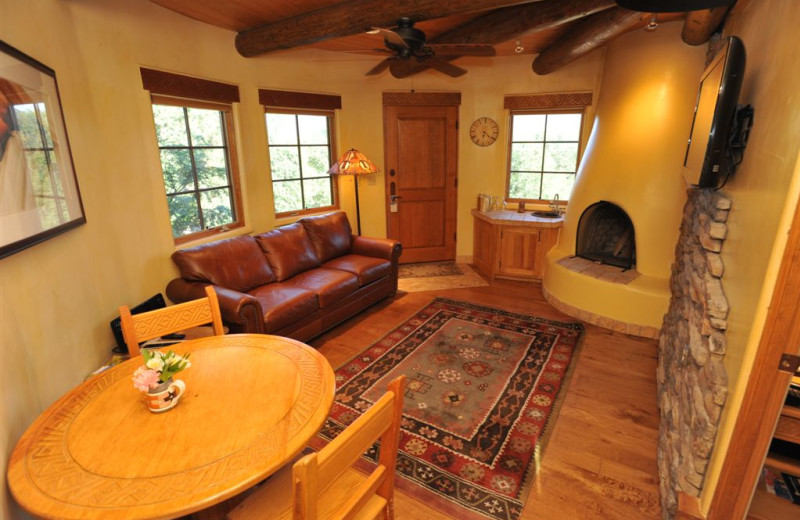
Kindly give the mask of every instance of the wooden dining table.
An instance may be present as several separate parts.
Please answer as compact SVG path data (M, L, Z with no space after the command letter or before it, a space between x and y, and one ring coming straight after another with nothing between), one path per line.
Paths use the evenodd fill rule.
M142 363L142 357L133 358L87 380L54 403L38 417L17 443L8 464L8 483L14 497L23 508L36 516L52 519L161 519L174 518L207 508L236 495L263 480L300 453L326 419L334 397L335 385L333 370L322 354L302 343L275 335L235 334L193 340L168 347L180 355L190 354L191 367L174 376L186 382L186 391L175 408L159 414L148 411L143 393L133 387L132 374Z

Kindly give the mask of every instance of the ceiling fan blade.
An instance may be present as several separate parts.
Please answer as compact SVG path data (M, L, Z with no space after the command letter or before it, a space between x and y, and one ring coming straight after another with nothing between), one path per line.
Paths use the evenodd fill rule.
M432 44L428 45L437 55L442 56L495 56L496 52L494 47L490 45L478 44Z
M366 76L370 76L379 74L385 70L394 62L399 61L394 57L390 57L383 60L365 74Z
M428 66L446 74L452 77L458 77L467 73L467 70L458 66L452 64L444 60L435 57L431 57L423 62Z
M409 48L409 46L405 40L399 35L393 31L386 29L375 27L373 27L369 34L379 34L383 36L386 41L401 48Z

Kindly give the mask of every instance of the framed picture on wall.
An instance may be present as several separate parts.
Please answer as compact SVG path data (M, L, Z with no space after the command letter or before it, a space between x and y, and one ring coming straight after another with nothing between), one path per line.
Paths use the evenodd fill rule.
M70 149L54 71L0 40L0 259L13 254L78 226L86 222Z

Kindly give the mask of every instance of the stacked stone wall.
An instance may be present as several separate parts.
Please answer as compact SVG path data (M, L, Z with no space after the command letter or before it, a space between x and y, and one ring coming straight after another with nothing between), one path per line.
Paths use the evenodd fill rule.
M726 224L731 202L712 189L689 190L670 280L671 298L668 312L663 321L659 343L658 388L660 423L658 460L663 519L673 519L677 511L677 493L683 492L691 496L699 496L717 434L721 413L728 392L726 371L722 363L726 348L726 330L729 305L722 286L724 267L720 255L727 232Z

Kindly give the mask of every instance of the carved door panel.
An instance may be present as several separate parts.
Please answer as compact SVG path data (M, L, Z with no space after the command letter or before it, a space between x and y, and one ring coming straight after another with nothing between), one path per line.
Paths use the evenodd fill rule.
M386 197L388 236L400 241L403 246L402 263L450 260L455 259L457 192L457 122L458 108L454 106L384 106L386 153Z

